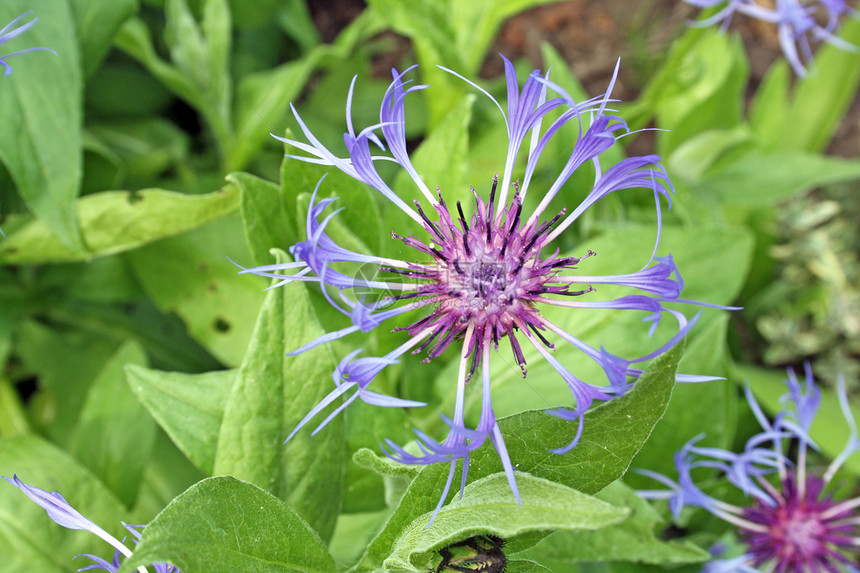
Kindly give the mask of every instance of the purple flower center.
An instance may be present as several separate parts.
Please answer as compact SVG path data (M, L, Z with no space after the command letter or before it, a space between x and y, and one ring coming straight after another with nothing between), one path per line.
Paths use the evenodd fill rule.
M575 292L556 280L560 270L575 269L576 264L594 253L590 251L585 257L558 257L558 251L542 258L540 252L547 242L552 226L565 212L541 224L521 221L522 204L518 192L507 207L494 216L494 204L497 181L495 177L488 204L475 193L475 212L468 221L458 200L457 207L458 220L454 220L440 194L436 209L439 219L433 222L415 202L426 229L433 239L428 245L413 236L405 238L392 234L407 245L434 258L426 264L410 263L408 271L383 266L384 270L428 281L419 285L416 291L392 297L399 300L410 298L427 297L420 304L432 301L437 304L429 315L403 329L416 336L430 325L434 327L432 333L415 352L419 352L436 342L428 352L427 360L438 356L455 340L461 340L470 326L475 330L469 345L474 367L478 360L484 340L492 340L496 349L500 338L508 336L516 362L525 371L525 359L514 333L527 328L533 331L548 348L554 347L540 334L545 328L535 305L546 294L575 296L592 291L592 287Z
M783 491L772 506L758 499L756 505L744 510L744 518L763 527L762 532L742 528L740 532L757 568L771 561L777 564L776 571L839 571L836 563L847 563L846 559L837 549L851 549L853 526L845 519L850 517L850 509L830 511L837 505L829 496L820 496L825 483L820 478L810 477L805 480L803 491L799 490L795 472L790 472L783 482Z

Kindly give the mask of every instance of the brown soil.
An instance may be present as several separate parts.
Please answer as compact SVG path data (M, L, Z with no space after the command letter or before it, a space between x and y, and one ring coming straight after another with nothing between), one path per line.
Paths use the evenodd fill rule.
M636 3L625 0L574 0L537 7L513 17L505 23L490 51L491 56L501 52L512 58L524 56L537 65L541 64L540 47L543 42L550 42L569 63L573 72L591 95L604 91L619 56L623 63L614 94L626 102L636 97L674 39L683 31L686 21L696 18L698 10L678 0L642 0ZM748 96L752 94L771 65L781 54L775 27L738 16L728 31L742 35L750 63L750 77ZM860 97L856 97L845 118L841 123L827 152L839 157L857 157L860 153ZM502 74L502 67L496 57L488 57L481 74L487 77Z
M625 101L633 101L658 65L674 39L684 31L685 22L696 17L698 10L679 0L571 0L536 7L511 18L504 24L490 50L481 72L482 77L490 78L503 74L502 64L496 54L501 53L512 59L526 57L536 66L541 66L540 47L543 42L550 42L570 64L572 71L591 95L604 91L618 58L622 58L621 72L613 94ZM781 55L774 26L737 16L728 33L740 33L744 40L751 67L749 91L751 95L772 63ZM362 0L315 0L309 4L313 18L324 41L332 41L342 29L365 8ZM854 102L836 133L827 153L843 157L857 157L860 153L860 96ZM398 53L379 55L384 61L384 73L397 63ZM394 53L410 50L408 40L393 37Z

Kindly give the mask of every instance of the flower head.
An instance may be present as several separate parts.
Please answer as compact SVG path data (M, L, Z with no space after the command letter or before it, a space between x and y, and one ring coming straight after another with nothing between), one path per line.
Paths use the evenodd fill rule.
M50 492L23 482L14 474L12 478L2 477L20 489L30 499L45 510L50 518L58 524L69 529L79 529L91 532L115 548L114 556L110 562L100 557L88 554L79 554L91 559L95 564L84 567L79 571L100 569L112 573L116 573L120 567L120 554L128 557L133 554L125 545L72 507L58 491ZM176 567L163 563L157 563L152 565L156 573L180 573ZM139 526L124 524L124 527L129 531L136 541L140 538ZM140 573L147 573L147 568L139 567Z
M0 30L0 45L18 36L36 24L38 17L17 27L14 27L31 12L26 12L15 19ZM0 64L5 70L3 75L7 76L12 73L13 69L6 60L11 57L33 51L42 50L57 54L53 50L43 47L31 47L8 54L0 56Z
M337 245L325 231L334 213L325 214L333 199L316 200L316 190L307 215L307 239L290 249L296 261L242 270L279 280L275 287L294 280L318 282L329 302L349 318L351 325L313 340L290 354L305 352L318 345L361 331L368 332L387 321L413 312L412 321L396 325L407 340L382 358L355 358L357 351L342 360L334 376L336 388L298 424L290 437L337 397L355 388L352 398L383 406L414 406L419 404L371 393L366 389L376 374L408 352L424 354L427 362L458 346L459 369L453 418L442 417L449 428L447 436L441 443L417 429L415 449L386 440L384 450L391 458L407 464L451 463L450 474L440 506L451 484L458 459L463 461L462 493L471 453L489 440L500 457L514 496L519 500L514 471L491 404L490 358L505 344L526 377L526 347L533 347L554 367L570 390L574 407L552 410L551 414L580 423L567 444L552 450L561 453L574 447L582 432L583 415L594 402L607 401L625 392L642 371L631 365L655 357L683 337L692 325L679 311L664 307L667 302L688 302L679 298L683 284L671 257L652 257L638 272L603 276L582 273L594 251L562 255L553 242L593 204L616 191L642 187L655 197L658 218L657 243L660 235L660 199L669 199L673 189L656 155L627 158L604 170L599 157L628 129L624 121L607 110L612 84L604 95L577 104L562 89L535 70L520 89L513 66L506 58L507 111L481 87L447 69L492 99L505 119L509 139L502 173L493 178L485 195L472 188L473 205L447 204L440 189L432 193L411 162L405 146L405 96L429 86L411 85L397 69L382 102L378 123L356 131L351 118L352 83L347 102L345 144L348 156L339 157L322 144L293 109L307 142L277 138L305 153L296 159L334 167L373 188L414 222L416 234L390 234L411 253L402 260L356 253ZM620 309L646 312L646 320L656 323L668 313L679 322L677 335L650 354L626 360L592 347L546 318L539 310L547 305L571 309ZM558 175L530 214L524 207L541 154L563 126L573 123L580 133ZM608 384L595 384L579 379L554 357L555 340L570 343L600 365L606 373ZM571 211L544 214L575 171L590 162L596 170L595 182L584 200ZM391 189L375 169L378 161L396 162L411 178L421 202ZM476 427L467 426L464 414L464 388L480 369L482 411ZM595 300L593 285L621 285L639 293L611 300ZM350 261L375 270L352 278L338 269ZM521 181L513 179L519 158L526 159ZM383 295L368 305L363 294L375 291ZM384 152L387 144L388 155L371 154L371 146ZM704 378L680 376L690 381Z
M842 16L854 12L844 0L778 0L768 6L755 0L683 0L687 3L700 8L711 8L722 6L716 13L692 24L696 26L709 26L721 21L721 29L727 29L735 13L740 13L753 18L776 25L781 48L787 60L798 75L802 77L806 75L806 64L812 61L812 42L827 42L849 51L856 51L856 47L835 36ZM826 23L820 23L817 14L821 14Z
M737 527L739 538L746 548L744 555L710 563L703 571L778 571L782 572L839 571L840 565L849 570L860 566L857 560L858 535L860 498L837 501L826 491L835 473L848 457L860 448L855 422L849 408L843 380L839 384L839 400L850 429L849 439L843 451L822 474L809 472L807 466L807 447L815 447L808 434L808 430L818 411L820 392L807 365L806 379L801 383L790 369L787 384L790 392L783 397L783 409L772 423L766 418L748 389L747 398L764 431L750 438L743 453L736 453L716 448L702 448L695 445L703 436L698 436L686 444L674 457L679 482L650 471L638 471L668 486L668 490L640 491L640 496L652 499L668 499L670 508L676 517L684 506L699 506ZM716 499L702 492L691 475L697 467L715 470L753 499L747 507L739 507ZM790 442L796 443L796 456L788 457L795 448Z

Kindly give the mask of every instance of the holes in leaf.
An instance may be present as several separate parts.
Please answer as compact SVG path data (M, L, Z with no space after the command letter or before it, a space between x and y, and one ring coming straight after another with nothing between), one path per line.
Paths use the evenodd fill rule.
M224 333L228 332L231 327L230 323L221 317L217 317L213 324L214 329L219 332Z

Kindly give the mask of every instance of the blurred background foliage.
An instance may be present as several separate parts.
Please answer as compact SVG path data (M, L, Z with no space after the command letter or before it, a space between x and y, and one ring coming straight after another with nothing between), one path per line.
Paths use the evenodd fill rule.
M19 40L57 50L18 57L15 72L0 84L0 223L6 236L0 248L0 474L30 473L94 499L91 518L108 522L147 522L175 496L219 467L206 440L218 431L228 387L254 348L254 327L264 305L264 280L237 273L232 261L248 266L273 262L269 248L283 249L302 239L308 196L323 170L285 158L283 146L269 136L301 132L290 112L291 101L319 139L337 149L343 130L347 88L357 75L352 111L356 126L373 124L392 69L420 65L410 76L433 87L410 97L407 136L418 170L452 200L487 185L505 155L505 127L494 104L436 65L476 78L501 101L505 97L498 50L513 60L521 73L552 67L552 78L579 100L603 92L617 58L623 56L618 108L634 132L604 156L605 169L627 154L660 153L676 190L672 212L666 214L661 253L672 252L686 282L685 298L745 307L732 314L705 308L681 362L682 372L725 376L728 381L676 387L669 409L633 465L668 472L673 450L701 431L715 447L743 443L752 427L750 414L737 404L744 381L771 411L777 406L782 368L809 360L827 385L844 375L856 410L860 393L860 212L858 139L860 56L824 45L816 54L816 72L803 79L793 78L770 33L751 27L727 34L683 25L694 14L673 2L649 1L630 12L624 2L509 0L370 1L236 0L1 0L0 23L31 9L40 22ZM648 257L654 236L654 206L647 192L602 200L562 239L561 250L598 250L589 274L631 272ZM432 403L428 413L351 411L342 458L381 438L408 439L413 424L433 433L444 429L437 413L449 411L454 363L442 358L428 365L393 368L379 380L383 390ZM350 460L343 481L342 519L331 546L345 562L358 556L342 536L378 527L404 486ZM343 243L374 252L397 249L385 233L404 224L379 198L337 173L325 180L347 209L330 230ZM494 366L494 402L499 416L567 401L549 367L530 355L529 387L507 363ZM558 324L625 357L649 348L641 323L609 311L600 317L554 316ZM181 386L183 376L206 375L211 428L190 451L182 427L201 420L176 417L150 393ZM578 172L555 202L559 208L581 200L595 173ZM820 426L812 432L828 457L843 446L846 428ZM703 516L693 516L686 531L705 546L721 533ZM535 182L551 181L570 150L556 143ZM318 294L309 294L306 310L330 330L336 315ZM702 557L654 552L628 561L692 563ZM398 339L382 332L363 344L370 351L385 351ZM841 37L860 46L860 21L848 20ZM552 541L530 548L530 558L555 559ZM560 557L554 567L560 572L589 556ZM62 542L78 552L98 552L76 537ZM582 364L581 378L599 375L596 365ZM332 344L340 357L356 343ZM20 507L5 488L0 499ZM325 371L313 380L329 384Z

